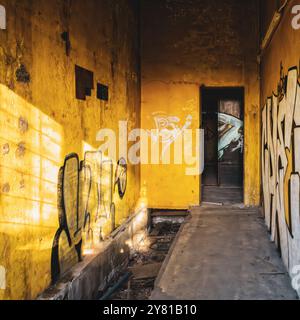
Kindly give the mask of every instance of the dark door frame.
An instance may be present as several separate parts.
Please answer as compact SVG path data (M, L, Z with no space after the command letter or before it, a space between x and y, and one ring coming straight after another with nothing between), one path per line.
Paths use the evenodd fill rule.
M205 101L204 97L205 93L205 92L212 91L220 92L223 91L225 92L232 91L233 96L235 91L237 98L238 96L241 100L242 105L241 106L242 113L244 125L244 143L245 141L245 87L241 86L207 86L204 85L200 86L200 125L203 130L203 108ZM243 197L243 203L245 197L244 193L245 187L245 154L243 151L243 157L242 161L243 165L242 172L242 177L243 183L242 181ZM200 183L200 195L202 199L203 189L203 180L201 176ZM205 162L204 164L204 171L205 169ZM245 142L243 147L245 148ZM203 149L205 153L205 148L203 148ZM203 172L202 175L203 177Z

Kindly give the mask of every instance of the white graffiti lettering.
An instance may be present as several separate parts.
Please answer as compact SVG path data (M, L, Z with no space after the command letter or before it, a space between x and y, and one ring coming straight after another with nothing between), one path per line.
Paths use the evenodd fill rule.
M262 111L262 176L264 208L266 223L271 232L271 238L277 245L281 251L283 260L291 276L293 272L292 268L296 265L300 265L300 158L300 86L298 80L298 71L295 67L290 69L286 77L282 73L277 95L273 94L268 100Z

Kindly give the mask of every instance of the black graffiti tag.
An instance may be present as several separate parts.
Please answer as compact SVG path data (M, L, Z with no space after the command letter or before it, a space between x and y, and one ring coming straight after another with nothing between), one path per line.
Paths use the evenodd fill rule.
M85 236L85 240L93 243L95 226L100 236L98 240L102 241L102 228L101 224L97 226L97 221L101 219L111 219L111 230L114 230L116 225L115 218L115 213L116 209L113 200L113 195L116 185L118 188L118 193L121 199L124 197L127 185L127 165L125 159L120 159L117 164L115 172L115 181L113 184L113 170L114 168L112 160L102 160L102 153L97 151L95 152L86 152L83 162L79 162L79 156L76 154L70 154L65 159L64 166L60 168L58 180L58 209L59 227L56 233L53 241L51 261L51 269L52 283L54 283L59 279L60 275L64 273L76 263L82 260L82 253L83 233Z
M122 158L118 161L115 176L115 188L117 185L118 189L118 193L120 198L123 199L125 195L127 186L127 164L125 159L123 158Z

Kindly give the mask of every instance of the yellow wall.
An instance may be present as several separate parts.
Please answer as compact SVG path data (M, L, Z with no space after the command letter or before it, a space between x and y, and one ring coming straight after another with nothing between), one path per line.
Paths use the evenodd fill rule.
M7 30L0 30L0 173L0 262L1 270L5 270L6 289L0 288L0 299L33 299L51 283L51 258L54 236L59 227L58 216L58 174L66 156L71 153L76 153L82 161L85 153L97 147L96 134L100 128L118 129L118 120L129 120L129 128L140 126L140 105L138 52L137 13L135 3L124 0L114 1L88 1L8 0L2 0L7 12ZM96 90L92 90L92 96L81 102L75 98L75 64L94 72L94 86L98 82L108 85L110 94L109 103L101 102L96 97ZM127 189L125 197L121 200L115 187L113 201L116 206L116 221L119 226L134 210L139 194L139 167L128 166ZM62 236L60 240L61 271L64 271L78 261L73 249ZM23 83L16 81L16 73L22 63L30 75L30 82ZM71 51L68 57L60 34L65 31L70 31ZM102 221L103 229L109 232L111 224L109 218ZM113 175L116 167L114 163Z
M257 58L258 48L258 16L258 1L241 2L231 1L225 3L221 0L201 1L201 5L194 6L188 1L184 2L160 1L145 0L142 4L142 125L143 129L156 129L153 117L157 112L170 116L174 116L180 119L179 127L183 126L188 115L193 117L192 128L199 128L201 122L200 89L202 85L215 87L236 86L245 88L245 148L244 201L246 205L260 205L260 167L259 162L260 138L259 83ZM197 205L200 201L200 176L186 176L184 167L176 165L142 165L141 182L147 186L148 193L149 207L156 208L186 208L191 205Z
M290 274L294 278L296 272L294 268L300 264L300 233L299 190L299 152L300 134L299 130L300 122L299 116L300 106L300 68L299 64L300 54L300 31L293 29L291 24L293 17L291 10L293 6L299 4L297 0L292 0L284 11L280 24L274 35L270 44L264 52L262 57L261 70L262 146L261 152L262 174L263 204L266 223L271 233L271 238L281 250L282 259ZM266 3L262 8L262 18L273 16L274 12Z
M299 52L300 42L299 31L293 29L291 23L293 16L291 13L291 9L293 6L299 4L294 0L290 1L288 8L284 12L283 18L270 44L265 51L262 58L261 69L261 75L262 79L261 84L262 104L267 101L265 100L271 95L273 91L276 91L280 76L280 65L282 64L283 68L283 72L286 76L288 69L294 66L299 67ZM269 12L272 9L265 5L262 12L262 21L265 16L273 16L274 11Z
M142 179L142 183L146 185L149 199L149 204L151 208L175 209L186 208L188 203L196 205L199 203L199 188L200 184L199 175L190 176L186 175L186 169L192 167L185 164L183 159L183 164L174 164L174 161L169 164L156 164L150 165L145 164L141 166ZM155 118L157 116L167 117L174 116L181 120L177 124L179 128L183 128L187 122L189 116L192 116L192 125L188 127L194 130L199 128L199 114L198 110L199 104L199 88L195 85L171 85L159 82L149 84L144 82L142 93L143 108L142 109L142 128L146 130L156 129ZM174 142L170 150L172 155L174 154ZM193 130L193 139L195 139L196 132ZM162 144L160 144L160 151L162 149ZM173 155L170 159L175 160ZM149 161L151 153L149 150ZM150 139L149 141L149 148L150 150ZM161 151L160 155L164 154ZM163 162L161 157L160 162Z

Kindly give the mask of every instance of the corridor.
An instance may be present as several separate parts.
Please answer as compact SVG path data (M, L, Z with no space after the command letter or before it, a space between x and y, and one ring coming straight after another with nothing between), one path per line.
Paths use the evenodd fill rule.
M300 298L300 0L21 0L0 0L0 300L103 300L113 297L117 299L198 299L235 300L254 299L286 300Z
M270 237L259 209L242 209L237 206L204 206L191 208L191 216L182 227L168 259L162 268L152 295L152 300L290 300L297 299L297 294L293 289L288 275L276 248L270 241Z

